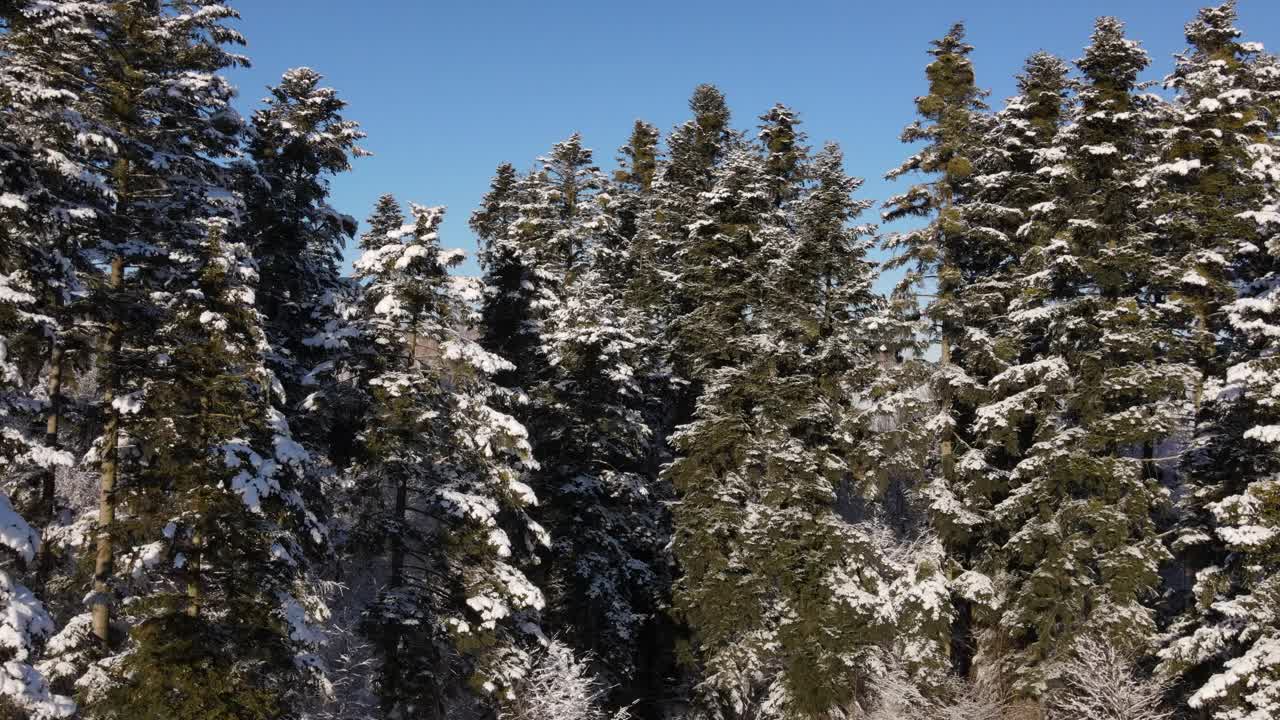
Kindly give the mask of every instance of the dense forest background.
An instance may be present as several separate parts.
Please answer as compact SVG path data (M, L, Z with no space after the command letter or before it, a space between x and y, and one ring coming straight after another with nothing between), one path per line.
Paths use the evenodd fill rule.
M932 42L902 164L888 173L916 183L885 202L862 198L838 145L809 148L798 112L780 104L743 123L714 85L694 88L687 121L667 132L638 120L609 175L575 133L524 169L503 163L471 219L482 277L458 273L464 253L441 246L442 208L381 197L363 228L329 205L329 179L350 169L364 136L337 93L308 67L287 71L249 118L236 113L227 72L245 64L233 9L219 0L2 0L0 20L0 718L677 720L1051 720L1276 719L1280 704L1280 61L1237 30L1234 2L1200 11L1161 88L1137 81L1152 61L1116 18L1102 17L1074 65L1044 52L1028 57L1013 96L995 110L977 80L961 24ZM360 249L350 277L341 270L347 244ZM890 294L875 291L882 272L902 279ZM882 234L875 215L911 228Z

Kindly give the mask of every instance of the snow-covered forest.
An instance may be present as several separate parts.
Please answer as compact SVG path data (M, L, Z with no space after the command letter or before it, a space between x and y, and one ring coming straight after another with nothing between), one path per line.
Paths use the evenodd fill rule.
M638 120L610 173L576 133L534 157L501 165L471 218L482 276L465 276L430 198L381 197L363 225L330 205L330 181L364 154L358 113L311 68L290 69L249 117L234 111L227 72L246 63L233 9L220 0L1 0L0 21L0 718L163 720L1276 720L1280 713L1280 60L1237 28L1233 1L1188 17L1185 52L1163 61L1161 85L1138 82L1153 61L1116 18L1099 18L1078 60L1035 53L1017 77L1018 95L996 104L983 89L960 24L920 51L928 91L902 136L902 165L861 169L914 183L896 198L864 198L839 146L810 147L799 110L780 105L737 115L714 85L694 88L687 121L667 131ZM902 280L888 295L875 291L881 274Z

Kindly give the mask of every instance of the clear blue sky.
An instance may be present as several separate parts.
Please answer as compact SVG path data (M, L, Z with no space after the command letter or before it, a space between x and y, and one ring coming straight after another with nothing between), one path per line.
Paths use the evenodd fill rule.
M896 190L880 177L910 152L897 140L900 129L914 117L913 97L923 93L927 45L957 20L966 22L980 85L990 90L996 108L1013 92L1013 76L1027 55L1042 48L1073 61L1087 42L1096 15L1118 15L1153 57L1148 79L1162 78L1185 43L1182 27L1204 3L1193 0L776 0L501 0L260 0L237 3L254 67L231 74L241 89L240 106L246 116L285 69L304 65L318 70L349 104L347 117L363 124L373 157L357 159L353 171L333 179L333 205L363 221L379 194L393 192L402 200L449 207L443 230L444 245L473 249L467 221L498 163L508 160L524 170L555 142L579 130L603 167L609 169L634 120L641 117L665 131L688 118L686 100L697 83L714 82L727 94L737 127L755 127L757 116L779 101L799 111L813 146L835 139L844 147L850 173L867 178L861 196L881 200ZM1280 0L1240 0L1240 26L1248 38L1280 51Z

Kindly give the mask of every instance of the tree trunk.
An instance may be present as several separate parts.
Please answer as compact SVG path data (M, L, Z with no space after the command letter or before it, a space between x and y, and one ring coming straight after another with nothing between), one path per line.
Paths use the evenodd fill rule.
M945 480L950 481L954 474L954 458L953 443L950 430L944 432L940 444L940 457L942 474ZM941 338L940 367L945 368L951 363L951 340L948 330L945 324ZM944 395L939 400L942 411L951 414L951 399L948 391L943 390Z
M97 547L93 585L92 632L104 644L110 641L110 607L111 579L114 567L114 551L112 533L114 529L118 472L118 446L120 426L120 413L114 406L119 381L117 365L122 345L123 323L117 307L108 326L106 341L106 369L103 391L103 404L106 416L100 453L101 460ZM124 280L124 258L119 255L112 260L110 284L113 296L121 290Z
M383 652L384 656L382 699L383 711L386 716L392 716L399 702L399 689L401 673L399 651L401 635L401 625L398 617L384 624ZM388 592L394 596L403 584L404 549L403 528L405 521L407 501L407 480L402 476L397 482L394 512L393 517L397 528L390 538L391 546L391 574L388 584Z
M52 450L60 449L60 432L62 405L61 391L64 371L65 349L59 337L55 336L51 344L49 377L47 384L49 399L49 406L46 424L45 445ZM56 466L50 465L43 474L40 492L39 519L43 537L40 547L37 562L38 574L42 584L48 574L53 560L47 535L56 515Z

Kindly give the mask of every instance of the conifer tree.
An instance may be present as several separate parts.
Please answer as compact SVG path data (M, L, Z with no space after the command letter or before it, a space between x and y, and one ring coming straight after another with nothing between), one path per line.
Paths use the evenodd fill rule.
M199 0L177 4L138 1L114 4L94 18L93 30L112 51L94 55L92 69L97 78L88 115L102 123L117 155L105 179L115 202L104 220L103 255L109 258L110 272L93 303L103 330L98 360L104 427L94 452L100 463L101 494L93 591L88 600L93 612L92 634L107 648L120 639L111 632L111 606L116 599L115 564L119 531L115 520L126 418L134 406L132 398L155 359L156 350L146 342L162 317L149 309L148 291L170 278L171 264L195 248L206 234L203 221L218 211L210 205L226 195L225 170L216 160L227 157L237 145L243 125L229 104L234 91L218 71L247 61L224 47L244 43L240 35L223 24L237 13L216 0Z
M655 615L662 608L668 587L666 514L662 503L669 499L649 470L648 460L655 440L645 412L652 348L626 313L619 296L603 278L598 259L579 272L547 322L546 352L553 369L551 376L532 391L540 415L537 449L540 465L538 491L547 508L540 514L553 539L549 561L551 577L548 618L571 630L564 640L600 659L621 706L635 699L639 671L653 659L643 657L645 635L654 632Z
M849 198L859 183L844 176L842 156L836 148L825 149L812 163L818 186L802 197L801 167L780 158L803 140L784 108L774 108L761 139L791 131L789 143L773 142L766 153L730 152L687 243L686 282L703 304L679 320L706 384L693 421L675 434L679 455L666 472L682 498L675 512L675 550L684 573L677 586L676 606L693 629L704 678L699 688L702 705L715 717L821 717L848 705L892 635L893 617L879 606L888 602L884 566L869 535L837 514L837 488L875 476L854 448L870 429L870 417L858 406L876 372L879 340L866 324L877 304L870 289L871 267L865 260L867 227L849 227L848 222L868 205ZM794 217L777 209L779 198L798 197Z
M369 380L372 420L360 439L367 455L353 470L380 514L386 544L383 588L366 613L366 627L382 648L380 694L385 717L440 717L444 711L449 672L469 674L475 689L492 702L502 702L528 667L525 645L540 632L535 622L544 598L519 569L534 544L547 544L546 533L523 512L537 501L530 487L519 479L533 464L526 431L516 420L491 406L497 391L490 378L496 371L512 369L510 363L480 348L467 334L474 311L446 271L461 261L461 252L440 250L437 233L444 209L413 206L414 224L379 237L364 236L365 253L355 265L360 277L368 281L369 325L366 333L381 350L381 362Z
M525 268L514 240L513 229L519 214L517 191L520 178L512 163L502 163L497 169L488 192L481 201L481 207L472 214L470 224L480 243L479 259L484 275L484 292L482 312L482 342L487 349L503 357L523 357L528 348L524 325L530 311L524 292ZM510 384L514 379L508 379L503 385Z
M286 70L278 85L271 88L265 107L254 113L247 151L251 163L243 164L241 183L246 205L245 229L263 278L258 300L267 323L267 335L272 347L272 365L284 390L282 401L293 426L320 457L332 455L330 426L341 421L334 417L333 403L338 402L335 375L326 369L338 365L335 354L344 350L345 323L336 313L343 289L338 275L344 241L355 232L355 220L328 206L328 177L349 170L351 158L369 154L356 144L364 136L356 123L342 118L346 105L333 89L321 86L322 76L308 67Z
M245 245L226 241L226 221L210 220L207 239L165 269L169 282L149 295L162 317L151 339L158 360L124 405L130 416L129 480L118 491L122 511L116 532L125 542L131 599L119 616L130 627L126 650L99 668L110 675L105 688L92 688L86 697L94 717L294 718L302 698L311 690L309 661L316 640L307 621L318 609L306 595L307 543L321 543L324 533L298 492L305 451L288 435L287 421L270 405L271 377L265 366L265 337L254 301L255 271Z
M56 468L72 464L73 458L37 432L37 422L45 408L28 382L32 335L40 336L43 314L31 269L38 264L32 252L41 236L27 219L28 197L34 202L42 195L31 186L6 183L0 191L5 200L0 217L8 231L0 235L0 306L0 468L4 468L4 482L0 489L0 599L4 618L0 640L6 658L0 673L0 708L17 716L18 711L33 717L64 717L74 713L76 702L52 692L45 677L34 666L43 643L54 633L54 621L32 587L38 588L37 553L41 551L41 530L31 525L18 510L25 505L47 522L52 521L51 498L42 498ZM36 343L36 356L43 356L41 343ZM4 150L19 150L15 142ZM2 173L13 179L18 173Z
M920 119L904 129L901 138L906 143L926 142L926 146L885 177L894 179L917 172L930 178L887 200L883 217L887 222L908 218L929 218L923 227L889 236L886 248L895 253L885 268L908 268L897 290L905 294L933 289L923 311L933 325L929 339L939 345L939 361L928 383L938 411L927 427L936 438L936 466L932 454L920 459L924 477L920 491L928 500L933 525L954 558L968 555L976 519L956 496L956 442L967 442L967 429L979 383L971 373L975 361L965 343L975 338L967 330L969 309L957 295L992 268L987 265L989 236L972 228L964 212L978 189L974 176L981 138L987 127L985 93L976 86L974 69L968 56L974 47L964 42L965 28L958 23L928 51L935 58L926 68L930 93L915 100ZM971 648L968 601L958 597L955 618L956 647L949 652L955 671L967 674Z
M1046 349L1043 339L1017 320L1024 290L1020 274L1037 256L1034 216L1051 208L1053 197L1046 177L1038 172L1040 154L1053 148L1067 108L1068 70L1064 62L1044 52L1030 56L1018 81L1019 91L995 117L975 154L975 189L972 202L960 209L972 235L987 240L970 246L984 255L969 262L986 268L969 276L955 294L965 308L965 357L969 372L978 383L973 412L963 433L969 440L957 463L954 490L958 504L950 509L947 526L968 528L964 541L950 546L956 569L971 576L956 585L957 591L976 586L993 589L1002 576L1005 530L992 519L992 509L1008 496L1010 472L1025 458L1038 423L1042 421L1065 375L1059 366L1040 361ZM963 676L970 674L972 661L983 661L983 671L991 669L989 653L1002 644L1002 631L989 606L972 597L960 597L951 658ZM987 657L973 657L985 649Z
M730 113L722 93L713 85L699 85L688 103L695 117L673 130L669 137L667 159L660 167L654 187L654 200L640 227L641 243L652 243L652 250L642 251L641 258L649 260L637 268L633 304L658 317L659 326L664 328L663 341L675 373L682 381L691 382L674 403L673 424L680 424L690 419L698 392L699 370L694 367L697 350L687 347L675 320L693 311L698 303L697 289L686 281L686 273L695 271L701 259L687 246L696 234L689 230L701 211L701 194L713 190L718 168L731 148L741 144L741 137L730 128Z
M997 504L991 516L1009 535L1002 552L1011 579L1001 625L1011 631L1014 651L1006 660L1018 691L1036 696L1046 690L1045 660L1068 652L1079 637L1092 632L1123 652L1149 651L1157 629L1152 605L1166 553L1157 536L1154 520L1166 497L1149 457L1152 447L1174 432L1186 415L1186 401L1193 386L1192 368L1180 362L1166 298L1155 269L1162 263L1151 222L1142 212L1140 183L1155 99L1135 94L1137 75L1149 62L1139 44L1126 38L1120 21L1102 17L1078 66L1085 77L1070 121L1051 148L1038 152L1042 173L1051 178L1054 200L1036 209L1029 231L1036 240L1020 271L1018 306L1008 316L1025 338L1034 338L1035 361L1010 368L998 383L1024 388L1042 404L1034 419L1030 448L1009 474L1009 495Z
M640 233L640 223L653 199L653 189L660 162L659 144L660 134L656 127L637 119L626 145L619 149L617 160L618 168L608 189L609 200L608 212L615 219L612 229L603 239L598 262L605 281L618 290L624 290L634 283L650 284L657 279L650 271L641 278L639 268L652 269L654 244L654 237Z
M1277 262L1275 201L1280 172L1275 147L1280 86L1276 58L1240 40L1234 3L1203 9L1186 28L1190 50L1177 58L1177 67L1166 83L1178 90L1171 128L1158 150L1160 163L1151 171L1153 188L1169 243L1182 259L1170 271L1181 273L1177 299L1189 307L1185 333L1203 377L1194 437L1180 468L1185 487L1183 516L1172 549L1196 580L1187 609L1174 625L1173 642L1161 651L1162 670L1182 681L1190 706L1215 718L1263 716L1280 710L1280 672L1272 657L1277 640L1277 616L1269 599L1275 592L1275 483L1280 464L1275 441L1275 349Z

